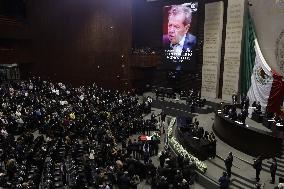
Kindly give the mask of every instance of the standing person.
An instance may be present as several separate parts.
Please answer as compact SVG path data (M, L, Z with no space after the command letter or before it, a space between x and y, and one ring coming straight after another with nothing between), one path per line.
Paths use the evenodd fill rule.
M211 145L209 147L209 157L213 159L215 158L216 154L216 145L217 141L213 132L211 132L209 136L209 140L211 143Z
M189 189L189 184L186 179L183 179L180 185L179 186L180 189Z
M241 120L242 123L245 124L246 117L248 116L248 110L244 107L241 112L240 116Z
M231 170L233 161L233 157L232 152L229 152L229 154L225 160L224 159L225 163L226 169L229 179L231 176Z
M166 115L164 111L163 109L160 115L161 115L161 123L160 121L161 125L159 126L161 126L160 130L161 134L164 134L165 132L165 127L166 121L165 123Z
M229 189L229 185L230 181L228 177L227 178L227 173L225 172L223 172L223 175L218 179L220 180L218 180L220 185L220 189Z
M164 151L162 151L162 153L159 158L160 163L160 167L163 168L164 166L165 161L166 157L166 155Z
M162 176L158 182L157 183L157 189L169 189L169 184L165 176Z
M165 134L165 122L163 121L161 125L161 131L160 129L161 134Z
M272 184L276 183L275 182L275 176L277 169L277 163L276 158L272 158L272 163L270 167L270 171L272 180L269 182Z
M149 159L148 163L146 165L146 183L151 184L156 174L156 170L157 172L155 165L153 164L151 159Z
M127 154L128 156L132 154L133 148L133 144L131 140L131 139L128 140L127 149Z
M238 97L236 93L233 93L232 98L232 104L235 105L236 105L238 101Z
M260 156L258 156L257 159L254 160L253 167L256 171L256 181L259 182L260 178L259 179L260 173L260 172L262 169L262 157Z
M140 179L138 175L135 175L131 178L130 183L131 189L137 189L137 185L140 183Z
M165 122L166 114L164 111L165 110L162 110L161 115L161 121L164 122Z
M146 165L148 163L150 156L150 148L149 150L150 146L148 142L145 142L143 145L143 154L144 164Z
M129 189L130 187L130 178L127 171L125 171L123 175L118 179L118 185L119 189Z

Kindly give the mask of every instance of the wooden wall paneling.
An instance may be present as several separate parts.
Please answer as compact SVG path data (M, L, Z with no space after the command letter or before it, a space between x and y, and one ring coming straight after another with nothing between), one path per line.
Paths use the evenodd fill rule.
M34 47L36 60L39 65L35 69L45 76L50 77L54 80L63 80L68 81L77 86L81 84L86 84L96 82L109 88L116 88L119 84L116 76L121 66L120 54L124 54L125 66L128 66L128 53L131 48L131 0L124 1L120 0L122 5L118 6L119 2L114 0L105 1L101 0L96 1L88 0L77 1L71 0L64 0L55 3L55 0L47 0L42 4L33 0L29 7L28 14L30 16L33 29L34 29L33 36L35 39ZM125 77L130 74L127 73Z

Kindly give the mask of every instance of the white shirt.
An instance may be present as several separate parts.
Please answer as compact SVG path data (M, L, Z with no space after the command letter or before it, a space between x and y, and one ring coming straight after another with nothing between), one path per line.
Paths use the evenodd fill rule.
M91 153L90 152L89 159L94 160L94 155L95 154Z

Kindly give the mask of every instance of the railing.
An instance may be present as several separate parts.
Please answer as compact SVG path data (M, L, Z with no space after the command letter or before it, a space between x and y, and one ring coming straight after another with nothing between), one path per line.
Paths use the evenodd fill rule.
M191 154L178 142L174 135L173 130L173 125L175 124L176 120L176 118L175 118L173 119L172 119L169 125L167 135L167 141L168 143L171 147L176 153L181 155L185 158L189 159L190 161L194 162L197 168L197 170L204 174L205 173L207 169L207 165Z

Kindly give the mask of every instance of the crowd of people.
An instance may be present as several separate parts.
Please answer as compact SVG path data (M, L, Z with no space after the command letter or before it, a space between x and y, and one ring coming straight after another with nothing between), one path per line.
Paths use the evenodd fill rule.
M186 103L190 106L191 110L191 113L195 112L195 107L203 107L205 105L206 101L207 100L203 98L202 100L201 95L201 91L199 91L189 90L188 93L185 93L186 97Z
M104 178L109 170L113 170L116 161L120 159L125 163L127 158L122 150L117 148L117 143L127 138L131 135L138 132L144 133L151 122L145 121L142 116L144 109L145 102L139 103L137 97L130 94L121 94L117 91L105 90L94 85L88 87L72 88L61 83L55 83L44 81L39 78L35 78L28 81L23 81L6 83L1 86L0 91L1 100L0 104L1 136L1 186L10 188L17 187L33 187L37 188L40 184L52 188L58 185L68 184L75 186L78 182L82 187L84 182L85 184L95 183L99 186L105 183L103 179L98 179L100 174ZM37 137L32 133L37 130L42 134ZM85 182L78 181L83 179Z
M246 96L242 97L240 103L238 101L238 96L234 94L233 96L232 94L232 104L230 105L224 105L223 108L223 113L224 115L229 117L230 119L234 121L238 121L244 124L246 119L249 115L249 108L252 108L253 110L251 115L251 119L257 122L261 123L265 126L270 129L272 129L272 124L276 125L277 126L283 126L284 124L284 119L276 113L267 111L263 112L262 107L259 101L255 101L250 105L250 101L248 97ZM242 109L241 110L238 114L237 108L238 108ZM278 127L281 128L283 127Z
M180 154L176 157L167 152L163 151L162 151L159 157L160 165L157 171L160 176L158 179L158 182L154 182L152 185L152 188L168 189L170 184L173 188L182 189L189 188L189 185L192 185L198 177L196 171L195 173L196 167L196 166L194 162L189 161L189 159L186 159L182 156ZM156 177L151 177L152 181L157 179Z
M223 109L223 113L224 115L229 117L231 120L235 121L239 121L244 124L245 124L245 121L248 115L248 109L245 107L242 108L240 113L237 112L237 107L234 103L233 105L225 105Z
M233 94L232 97L232 103L231 105L227 105L223 106L223 113L224 115L229 117L231 120L235 121L239 121L244 124L245 124L245 121L248 115L248 111L250 104L249 98L246 96L245 96L242 98L240 104L238 101L238 96L235 94ZM241 110L241 112L239 113L237 112L237 108L240 108Z
M1 85L0 92L0 130L0 187L7 188L59 188L65 186L73 188L85 188L92 187L104 189L111 188L115 185L122 189L135 188L144 177L153 188L164 188L165 183L177 185L181 188L185 188L192 180L191 174L185 173L183 167L190 169L190 173L194 172L193 164L189 167L190 162L186 162L180 167L175 157L169 154L165 157L173 162L166 167L157 168L152 162L150 157L158 154L158 140L143 142L129 137L134 134L145 134L150 130L156 130L156 120L154 116L147 120L143 120L144 113L149 113L150 102L139 102L138 96L128 93L122 94L117 91L104 90L94 84L87 87L73 88L62 83L54 83L36 78L25 81L10 82ZM170 172L175 173L178 168L185 176L177 183L170 176Z
M123 93L103 89L94 84L87 87L73 88L62 83L54 83L35 78L26 81L8 82L1 85L0 92L0 187L7 188L59 188L63 186L68 186L72 188L84 188L93 187L103 189L111 188L115 185L122 189L127 188L135 188L144 179L153 188L189 188L196 178L196 165L180 155L176 156L167 151L163 151L159 156L160 166L155 166L150 157L158 155L159 147L159 140L144 141L129 138L134 134L150 134L150 131L161 130L154 114L147 121L142 116L150 113L151 103L147 97L141 102L135 94ZM204 140L216 142L214 134L204 131L197 119L189 126L192 136ZM215 158L216 150L210 151L210 157ZM162 123L165 123L165 113L161 112ZM271 180L275 182L275 173ZM229 170L226 175L231 175Z

